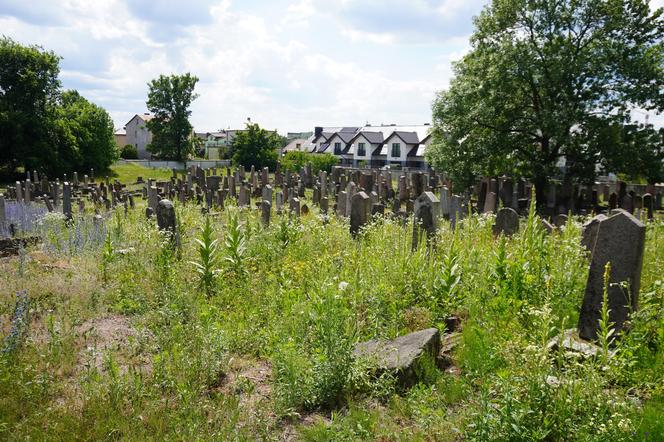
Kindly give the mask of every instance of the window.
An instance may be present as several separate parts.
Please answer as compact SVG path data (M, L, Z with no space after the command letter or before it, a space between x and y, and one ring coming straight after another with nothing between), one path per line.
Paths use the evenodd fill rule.
M365 143L359 143L358 146L358 151L357 155L360 156L365 156L366 154L366 152Z
M296 143L296 148L297 150L301 150L301 143Z
M392 143L392 149L391 156L394 157L400 157L400 143Z
M334 144L334 154L337 155L341 154L341 143L339 142L335 143Z

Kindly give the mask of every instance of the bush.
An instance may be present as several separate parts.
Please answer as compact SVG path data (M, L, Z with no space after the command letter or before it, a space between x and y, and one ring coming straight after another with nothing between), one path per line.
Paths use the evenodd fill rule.
M130 159L138 159L138 153L137 148L132 145L128 144L122 148L120 153L120 157L127 160Z
M316 154L297 151L292 151L285 153L281 160L282 166L288 170L295 172L298 171L305 166L308 162L312 163L312 173L318 173L318 171L323 170L329 173L331 172L333 166L337 165L339 161L337 157L330 153L320 154Z

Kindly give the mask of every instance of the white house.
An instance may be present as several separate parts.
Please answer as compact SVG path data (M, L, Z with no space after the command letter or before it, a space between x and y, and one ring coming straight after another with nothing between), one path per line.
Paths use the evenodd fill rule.
M350 142L350 151L353 155L353 165L357 166L361 163L374 166L383 166L384 164L377 164L376 161L380 161L378 157L384 141L383 132L361 131L354 136ZM378 154L374 156L375 151L378 150Z
M385 139L381 153L386 155L387 164L396 164L405 166L408 158L408 155L413 148L417 148L419 145L419 138L416 132L412 132L394 131Z
M148 113L143 114L136 114L125 126L126 138L125 143L132 145L137 149L139 159L150 159L151 155L147 150L147 146L152 142L152 134L145 124L154 117Z

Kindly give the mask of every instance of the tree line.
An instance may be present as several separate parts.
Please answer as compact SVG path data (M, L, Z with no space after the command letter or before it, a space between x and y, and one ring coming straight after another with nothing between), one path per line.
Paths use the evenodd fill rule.
M24 46L7 37L1 37L0 42L0 177L9 178L15 176L21 170L37 170L51 176L57 176L77 170L107 170L116 159L118 154L113 136L114 128L112 119L104 109L89 101L74 90L62 90L59 78L59 56L38 46Z

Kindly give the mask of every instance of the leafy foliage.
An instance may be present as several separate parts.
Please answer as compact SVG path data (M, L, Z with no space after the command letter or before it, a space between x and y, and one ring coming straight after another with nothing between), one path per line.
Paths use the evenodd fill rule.
M128 145L123 146L120 152L120 157L124 159L138 159L138 152L136 147L130 144L126 144Z
M149 151L161 158L181 161L185 161L193 151L194 145L192 141L192 126L189 120L191 114L190 105L198 96L194 91L198 78L188 73L181 75L162 75L148 83L149 90L146 104L149 111L153 114L153 118L145 123L152 134L152 141L148 147Z
M455 76L448 89L439 93L433 105L434 141L427 153L428 159L437 167L450 173L459 187L467 186L476 176L504 174L531 177L536 185L540 202L548 176L558 174L557 164L562 158L566 160L564 176L568 180L586 181L594 178L596 162L610 171L634 175L645 174L644 178L655 180L662 175L662 137L655 134L652 127L627 126L632 108L664 111L664 27L663 10L650 11L648 2L643 0L623 1L589 0L576 1L532 0L495 0L476 18L471 51L454 66ZM642 163L653 160L651 167L641 168Z
M274 171L278 156L278 150L281 144L281 137L274 131L269 131L261 127L255 123L247 123L246 130L237 133L233 140L231 148L232 154L232 162L236 165L241 165L248 168L254 165L257 169L267 167Z
M307 163L311 162L312 166L312 172L315 174L322 170L331 173L332 167L338 165L339 161L337 157L330 153L318 154L314 154L298 151L289 151L291 152L286 152L280 160L282 166L286 169L295 172L299 172Z

